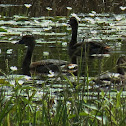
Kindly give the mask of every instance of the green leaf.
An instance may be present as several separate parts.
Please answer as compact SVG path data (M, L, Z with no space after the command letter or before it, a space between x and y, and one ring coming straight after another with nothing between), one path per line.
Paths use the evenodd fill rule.
M7 32L7 30L2 28L0 28L0 32Z

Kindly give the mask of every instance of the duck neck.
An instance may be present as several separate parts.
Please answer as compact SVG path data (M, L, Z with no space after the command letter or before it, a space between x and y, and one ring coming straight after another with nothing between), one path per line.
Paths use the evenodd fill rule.
M77 64L77 57L76 56L72 56L71 61L71 63L76 64Z
M28 47L26 55L24 59L22 67L23 71L23 74L27 75L31 75L30 74L29 70L30 72L30 66L32 57L33 49L34 51L34 46L30 47Z
M74 26L73 28L72 26L72 35L71 40L69 45L70 47L75 46L73 45L77 43L77 36L78 26Z

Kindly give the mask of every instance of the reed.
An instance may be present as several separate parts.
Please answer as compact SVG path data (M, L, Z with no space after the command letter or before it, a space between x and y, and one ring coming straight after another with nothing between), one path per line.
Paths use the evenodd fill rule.
M0 91L1 92L0 99L0 122L1 126L22 125L36 125L55 126L53 125L59 126L64 125L68 126L73 125L73 126L86 125L93 125L91 126L100 125L125 125L126 123L125 121L126 117L125 115L126 111L126 103L125 96L123 90L117 91L116 89L109 91L99 90L98 92L94 87L94 91L90 90L91 81L88 76L88 73L85 82L81 81L79 77L77 79L73 74L72 76L75 81L70 81L70 78L66 76L63 77L63 80L60 80L63 86L63 90L58 92L57 98L50 93L50 89L46 85L48 81L46 80L39 88L41 90L46 93L41 94L41 97L38 102L36 96L37 96L38 90L35 85L36 84L35 80L30 80L30 84L26 82L20 85L20 79L25 77L10 78L16 83L13 84L6 78L10 76L3 72L5 77L3 80L1 78ZM50 87L54 87L53 86L57 80L50 80ZM11 94L7 93L6 88L11 89ZM8 71L7 73L12 73ZM87 71L88 72L88 68Z

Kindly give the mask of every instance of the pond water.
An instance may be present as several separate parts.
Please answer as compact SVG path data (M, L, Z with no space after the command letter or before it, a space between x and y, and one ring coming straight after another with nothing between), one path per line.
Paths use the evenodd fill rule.
M38 9L38 5L34 5L28 8L24 3L12 3L6 3L0 4L0 49L0 69L8 75L8 70L11 66L15 66L19 69L13 74L21 75L22 73L21 68L22 62L26 52L26 47L23 45L19 45L13 44L20 40L22 34L27 32L31 32L35 36L37 44L34 50L33 61L38 61L42 59L60 59L70 61L67 51L67 46L71 38L71 28L67 23L69 19L71 13L76 13L81 20L79 24L78 35L78 41L82 41L83 38L88 39L92 39L95 41L100 41L102 40L112 48L112 50L109 57L98 58L88 59L88 69L89 77L94 77L99 75L99 73L108 71L112 72L116 72L115 65L116 67L116 62L118 58L121 54L126 54L126 43L125 39L126 19L126 15L122 9L118 8L120 14L115 13L111 12L112 13L106 12L108 13L102 12L99 8L98 12L92 11L89 8L88 12L80 9L81 10L75 9L67 8L64 13L56 11L54 8L51 11L51 8L45 8L49 6L44 3L44 9L40 10L36 11ZM84 70L83 76L87 76L87 71ZM47 52L50 55L43 55ZM39 80L37 83L42 84ZM43 10L43 13L39 13L42 11ZM3 73L0 74L3 75Z

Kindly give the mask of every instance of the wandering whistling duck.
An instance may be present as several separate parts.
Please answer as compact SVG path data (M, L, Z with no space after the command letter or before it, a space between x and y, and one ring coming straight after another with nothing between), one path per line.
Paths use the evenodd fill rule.
M94 80L96 83L103 84L105 80L106 81L109 81L110 85L112 83L116 83L114 84L118 83L116 84L121 83L125 84L126 82L126 56L122 55L124 56L120 56L117 61L116 66L117 73L111 73L109 72L100 76L97 78L95 79L97 80Z
M110 47L105 44L104 43L91 41L92 42L83 42L77 43L77 39L78 25L78 21L75 17L71 17L69 21L69 23L72 29L72 35L71 40L69 44L68 51L70 57L79 56L84 56L85 54L85 52L90 56L94 54L105 54L109 52L110 51Z
M61 60L50 59L38 61L36 62L31 62L33 52L35 45L36 41L35 43L35 39L33 35L26 35L22 37L22 39L16 44L26 44L24 45L28 46L25 58L24 58L22 66L23 74L28 75L30 75L30 71L34 71L38 73L49 73L50 69L51 70L54 72L62 72L62 70L68 70L68 72L72 70L71 69L77 68L77 65L75 64L67 64L67 61Z

